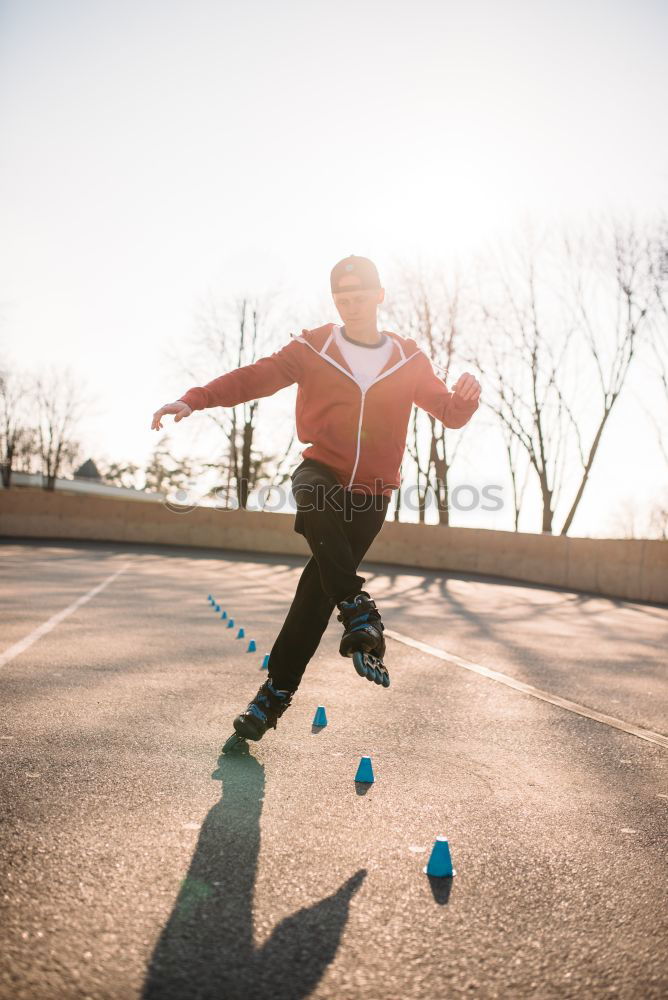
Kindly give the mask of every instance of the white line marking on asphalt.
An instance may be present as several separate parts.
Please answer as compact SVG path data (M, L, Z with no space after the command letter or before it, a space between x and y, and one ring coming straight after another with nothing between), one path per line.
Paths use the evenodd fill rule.
M0 655L0 668L24 651L41 637L49 632L64 619L114 581L118 576L129 568L130 564L125 564L101 583L79 598L69 606L56 614L34 630L21 640L11 646Z
M609 716L537 688L499 672L446 652L438 648L411 638L401 633L385 628L384 635L404 644L420 650L428 654L498 682L556 706L617 729L668 749L668 737L653 731L634 726L614 717ZM285 588L256 576L246 568L242 572L246 577L250 577L254 585L260 584L286 598Z
M510 676L446 652L438 648L389 629L384 629L385 635L403 644L420 650L428 654L532 696L556 706L617 729L668 749L668 737L652 731L631 725L621 720L593 710L574 702L552 694L515 679Z

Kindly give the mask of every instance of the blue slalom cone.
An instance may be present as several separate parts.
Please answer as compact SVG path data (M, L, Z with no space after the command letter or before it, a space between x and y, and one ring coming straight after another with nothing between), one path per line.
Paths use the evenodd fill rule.
M226 620L228 617L226 610L223 610L221 614L221 620Z
M247 652L255 652L256 650L256 645L255 640L251 639L248 646Z
M323 727L327 725L327 721L326 712L324 706L319 706L316 711L312 724L313 726Z
M234 621L231 617L228 622L227 628L233 628L234 626Z
M208 602L211 604L213 604L214 603L213 598L211 594L209 594L207 598Z
M424 873L430 876L443 877L453 877L456 873L453 867L449 846L447 838L442 836L438 836L435 841L428 863L423 869Z
M269 654L265 654L261 668L262 669L268 669L269 662L269 658L270 658Z
M213 605L216 612L220 612L221 611L221 607L214 601L214 603Z
M355 778L355 782L372 783L375 781L373 773L371 758L367 756L362 756L360 761Z
M245 637L245 633L243 627L240 627L239 629L236 637L237 639Z

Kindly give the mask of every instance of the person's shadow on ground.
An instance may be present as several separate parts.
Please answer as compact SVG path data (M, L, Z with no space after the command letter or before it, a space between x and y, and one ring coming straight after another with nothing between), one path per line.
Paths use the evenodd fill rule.
M157 942L149 964L142 993L143 1000L261 1000L300 1000L312 992L336 954L348 917L350 901L366 876L364 868L351 877L336 893L280 922L260 950L254 948L252 907L260 841L260 817L264 787L264 768L250 753L221 756L215 778L223 780L223 797L210 811L202 825L195 853L170 917Z

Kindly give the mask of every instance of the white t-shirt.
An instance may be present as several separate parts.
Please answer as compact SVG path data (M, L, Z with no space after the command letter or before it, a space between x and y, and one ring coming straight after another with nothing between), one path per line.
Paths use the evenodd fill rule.
M336 342L345 360L363 391L367 389L385 366L392 352L392 340L385 334L381 334L382 339L375 345L366 345L351 341L342 331L340 327L336 326L334 332Z

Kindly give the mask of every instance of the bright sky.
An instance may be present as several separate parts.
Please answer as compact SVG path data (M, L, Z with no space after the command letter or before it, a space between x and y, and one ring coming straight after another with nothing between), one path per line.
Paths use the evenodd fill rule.
M329 268L348 252L372 256L384 273L397 258L463 257L507 234L526 217L559 225L605 211L649 214L668 207L668 132L663 127L668 80L668 5L650 0L578 2L424 0L272 4L265 0L75 0L4 0L0 5L0 205L3 239L0 251L0 318L5 352L25 369L50 362L71 366L98 403L81 431L90 454L143 462L158 438L149 428L151 413L191 385L164 362L163 350L192 338L195 312L210 289L220 295L286 284L296 315L327 295ZM630 396L618 418L629 448L620 482L618 437L587 497L575 533L595 532L618 498L650 495L666 481L637 404ZM499 481L491 456L486 467L484 443L466 463L468 481Z

